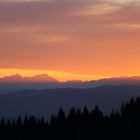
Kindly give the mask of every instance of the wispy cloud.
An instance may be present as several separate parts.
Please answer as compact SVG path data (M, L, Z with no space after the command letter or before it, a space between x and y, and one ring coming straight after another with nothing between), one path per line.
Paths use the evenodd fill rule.
M67 41L69 38L67 36L59 35L43 35L39 37L39 41L43 43L61 43Z
M56 1L54 0L0 0L0 2L34 2L39 1L37 2L44 1Z
M124 5L135 4L140 2L140 0L100 0L100 1L109 3L120 4Z
M117 11L118 10L122 9L121 8L120 6L107 4L100 4L94 5L96 4L92 5L88 5L87 7L85 7L77 12L77 15L90 16L97 16L110 14Z
M140 24L115 24L111 26L117 29L131 30L139 30L140 28Z

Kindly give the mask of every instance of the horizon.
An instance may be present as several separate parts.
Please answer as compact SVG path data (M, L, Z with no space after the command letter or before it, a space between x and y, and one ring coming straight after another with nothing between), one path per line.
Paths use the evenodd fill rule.
M14 82L14 80L32 80L34 81L34 79L37 83L37 81L39 82L43 81L41 82L45 81L44 82L48 80L49 83L48 77L49 78L54 81L49 81L51 82L55 82L53 83L58 82L62 83L65 82L63 83L68 82L86 82L97 81L111 79L122 80L126 79L124 80L140 80L140 79L138 79L136 78L140 78L140 76L121 76L107 77L103 77L95 79L85 80L78 79L66 80L63 81L56 78L46 73L30 75L23 75L16 73L15 74L3 76L0 76L0 80L6 80L4 79L8 80L10 77L10 80L13 80L13 81L10 82Z

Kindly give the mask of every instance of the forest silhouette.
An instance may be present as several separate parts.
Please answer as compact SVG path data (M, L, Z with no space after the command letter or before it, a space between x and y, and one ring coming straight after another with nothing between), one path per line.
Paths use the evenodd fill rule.
M97 105L93 110L89 111L87 107L86 106L83 110L79 109L72 108L69 113L65 113L61 107L59 111L57 116L52 116L50 120L48 121L47 121L43 118L38 118L34 116L27 116L23 117L19 116L17 119L13 120L11 119L9 120L2 118L0 122L0 138L3 140L8 140L12 139L17 140L32 140L30 139L36 140L34 139L41 140L58 140L56 139L65 140L101 140L105 139L110 140L120 140L139 139L140 137L140 99L139 97L135 99L132 98L129 102L125 103L122 103L121 108L117 111L113 111L109 115L105 115L99 108Z

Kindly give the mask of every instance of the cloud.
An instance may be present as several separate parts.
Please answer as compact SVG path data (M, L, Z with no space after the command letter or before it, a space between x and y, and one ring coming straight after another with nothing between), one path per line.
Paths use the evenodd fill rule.
M79 34L87 32L87 30L92 31L96 30L98 27L98 32L102 28L108 30L107 28L115 24L139 24L140 20L139 15L140 14L139 5L131 5L132 0L126 2L125 0L97 0L50 0L50 2L45 0L43 1L31 1L28 3L6 2L0 2L0 30L7 32L19 33L23 33L27 32L37 34L54 34L55 36L58 34L62 34L65 36L79 36ZM121 3L122 1L128 5L119 5L115 3ZM138 3L138 0L134 1Z
M67 25L72 19L75 23L79 18L77 17L73 17L77 15L86 16L97 16L104 15L105 18L109 18L107 16L108 14L113 16L114 14L118 13L118 15L113 18L118 18L118 16L127 16L126 13L126 9L132 15L135 11L131 8L135 6L139 8L137 5L133 6L127 2L123 0L99 0L80 0L51 0L51 2L49 2L45 0L46 1L31 1L28 3L7 2L3 3L0 2L0 25L23 25L21 26L28 25L36 25L53 26L54 23L57 27L57 23L62 25L63 24ZM115 3L119 3L122 1L128 4L127 6L118 5ZM81 20L85 20L83 16ZM96 22L100 22L100 19L99 21ZM124 11L122 10L125 9Z
M79 10L77 14L79 15L90 16L97 16L110 14L114 12L115 12L121 8L120 6L107 4L100 4L94 5L96 4L92 5L88 5L88 6L83 8L83 10L82 8L80 12Z
M29 3L5 2L0 2L0 29L1 33L5 35L5 38L13 38L14 36L11 37L12 33L14 34L18 34L24 38L25 35L35 40L36 36L40 37L41 36L46 36L50 35L55 37L51 37L48 39L44 38L41 40L48 40L45 42L58 42L63 41L68 39L65 38L69 37L70 39L75 38L74 40L86 37L90 35L96 38L100 34L104 35L110 30L112 26L129 25L138 25L140 22L139 14L140 15L139 5L134 5L130 4L131 1L127 2L124 0L123 2L128 5L119 5L118 3L123 1L116 0L76 0L50 0L50 2L45 0L43 1L30 1ZM122 31L122 27L117 29ZM58 34L60 36L58 39ZM26 40L23 41L26 42Z
M140 30L140 24L115 24L111 26L115 28L118 29L131 30Z
M44 1L51 1L49 0L0 0L0 2L31 2Z
M60 43L64 42L68 40L68 37L67 36L57 35L42 35L44 36L40 36L38 40L43 43Z
M132 5L139 4L140 2L140 0L99 0L103 2L115 4L124 6L127 5Z

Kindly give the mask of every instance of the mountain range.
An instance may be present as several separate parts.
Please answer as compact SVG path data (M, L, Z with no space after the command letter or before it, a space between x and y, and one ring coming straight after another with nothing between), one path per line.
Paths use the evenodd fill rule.
M21 82L19 83L28 82L43 82L50 83L54 83L59 82L54 78L53 77L46 75L48 74L37 75L30 77L23 77L18 74L14 75L1 78L0 79L0 83L9 83L14 82L12 83Z
M61 82L54 78L46 74L37 75L30 77L22 77L21 75L17 74L15 75L9 76L1 78L0 79L0 83L17 83L15 82L19 83L32 82L40 83L38 82L47 83L62 83L67 85L72 84L78 85L79 84L85 84L85 86L87 86L91 84L93 86L111 85L122 85L120 84L126 85L131 84L129 85L134 84L134 85L136 84L140 84L140 76L124 77L119 77L105 78L97 80L87 81L75 80L71 81Z
M8 77L0 78L0 93L4 93L25 89L48 89L65 88L81 88L79 89L88 88L92 88L104 86L108 85L115 86L120 86L127 85L125 86L132 85L140 86L140 76L126 77L118 77L106 78L98 80L86 81L73 81L61 82L54 78L46 74L33 76L34 77L23 77L17 74L17 75L10 76Z
M0 116L5 117L16 117L19 115L31 115L48 117L52 114L56 114L60 107L64 108L67 112L73 107L82 109L85 105L90 109L94 109L94 106L98 104L105 113L109 113L113 108L117 110L123 101L128 101L131 97L135 97L140 96L140 77L137 76L133 77L116 77L97 80L89 81L74 81L60 82L54 78L47 75L39 75L31 77L23 77L19 75L15 75L8 77L0 78Z

